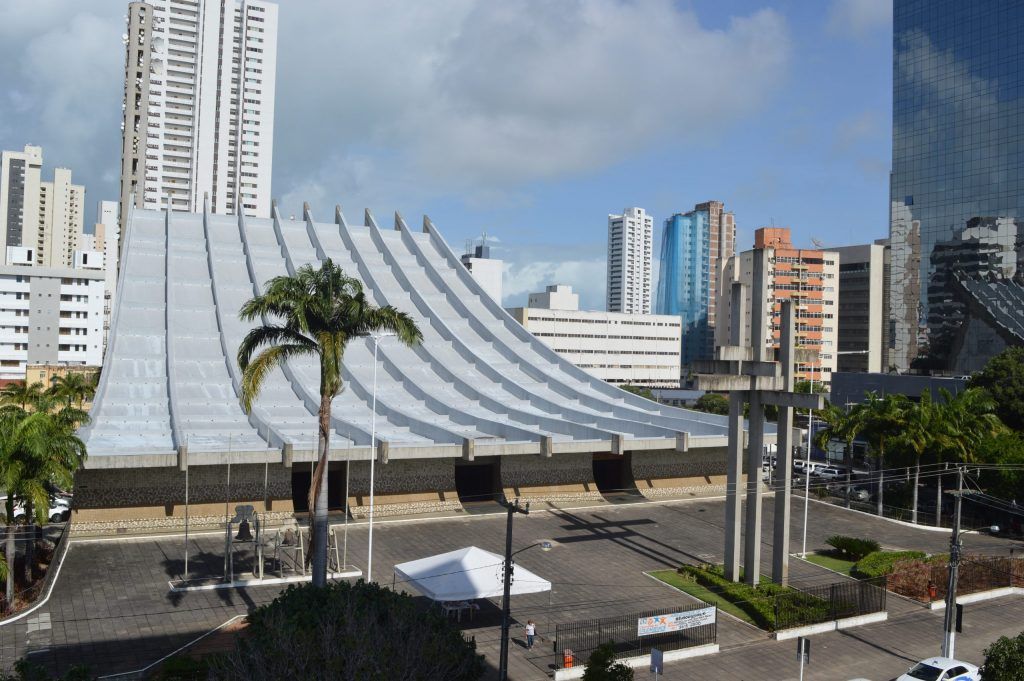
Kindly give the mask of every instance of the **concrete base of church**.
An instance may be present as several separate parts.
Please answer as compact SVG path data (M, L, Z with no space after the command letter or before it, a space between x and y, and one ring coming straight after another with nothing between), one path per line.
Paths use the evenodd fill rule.
M494 475L492 494L481 496L484 501L502 496L559 505L601 502L602 494L595 479L595 465L618 459L606 452L561 454L546 458L532 455L494 457L469 463L459 459L397 459L375 465L375 517L459 512L464 508L456 482L457 471L468 465L489 466ZM79 471L76 478L72 531L75 535L138 534L182 531L185 523L186 473L176 467L145 468L92 468ZM295 509L307 497L310 472L309 464L305 462L289 467L282 464L239 464L227 465L190 466L188 476L188 514L190 531L204 531L223 527L225 515L234 515L236 505L249 504L266 517L269 526L305 518L305 511ZM681 452L666 450L627 453L622 459L623 486L652 499L721 494L725 483L725 452L723 448L705 448ZM354 518L366 518L369 510L369 461L353 461L349 464L349 505ZM332 462L330 482L332 507L343 508L344 462Z

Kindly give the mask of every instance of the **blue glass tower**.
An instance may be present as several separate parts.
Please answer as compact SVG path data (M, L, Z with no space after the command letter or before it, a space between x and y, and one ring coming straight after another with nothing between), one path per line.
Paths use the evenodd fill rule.
M1024 268L1024 4L1018 0L895 0L893 47L893 155L890 194L891 275L890 286L890 357L897 367L943 368L965 373L975 369L1014 340L1005 323L983 324L977 320L1000 311L968 294L982 281L997 295L1020 285ZM1024 311L1016 310L1017 320L1024 318Z
M706 210L696 210L686 214L676 214L665 221L662 239L655 311L659 314L679 315L682 319L682 362L684 366L692 364L694 360L709 359L714 337L709 326L711 243L710 213Z

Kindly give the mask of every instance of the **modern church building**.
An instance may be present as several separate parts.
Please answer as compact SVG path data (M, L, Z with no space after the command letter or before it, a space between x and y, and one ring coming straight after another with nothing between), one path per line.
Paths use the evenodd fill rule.
M1021 39L1024 5L1015 0L896 0L894 4L893 123L893 153L890 200L891 207L890 362L902 371L915 366L964 373L974 371L1007 346L1024 344L1023 288L1024 236L1024 43Z
M250 327L238 318L238 309L270 279L329 257L362 282L374 304L395 306L413 315L425 336L420 346L406 347L391 338L380 339L375 372L372 338L353 338L345 353L344 390L333 402L330 480L330 506L343 509L347 466L353 515L367 511L370 458L376 457L376 514L457 511L466 503L506 495L553 502L600 498L603 493L626 491L651 497L704 493L724 484L727 418L668 407L618 389L562 359L503 310L462 265L427 218L422 231L412 231L397 215L394 229L380 229L368 212L363 225L349 225L337 209L334 222L316 222L307 207L300 219L263 218L129 208L108 352L88 426L81 432L90 454L76 481L75 532L144 531L182 524L187 499L192 527L222 523L225 511L242 502L281 518L304 508L314 458L319 372L313 360L293 360L268 378L259 399L248 415L240 408L237 348Z

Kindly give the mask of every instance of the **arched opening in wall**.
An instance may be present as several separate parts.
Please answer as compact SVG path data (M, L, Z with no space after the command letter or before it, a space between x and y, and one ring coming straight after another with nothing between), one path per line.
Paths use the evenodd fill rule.
M296 512L309 512L308 496L315 463L305 462L295 462L292 468L292 501ZM328 510L333 511L343 511L345 504L345 474L346 462L328 462Z
M500 461L498 457L489 457L475 461L456 463L454 469L456 489L460 502L467 511L471 512L475 509L493 510L493 506L500 500L503 492L501 485L500 472Z
M642 496L637 489L632 475L631 460L631 454L628 452L622 455L617 455L605 452L594 452L592 465L594 480L598 489L604 497L610 500L630 500Z

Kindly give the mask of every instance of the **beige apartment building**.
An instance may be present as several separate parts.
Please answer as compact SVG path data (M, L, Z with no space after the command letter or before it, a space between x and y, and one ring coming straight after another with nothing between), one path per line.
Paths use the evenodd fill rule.
M0 159L0 265L32 265L56 268L74 267L75 251L80 248L84 224L84 186L73 184L71 169L55 167L52 181L42 181L41 176L43 157L42 149L38 146L26 145L23 151L3 151Z
M729 258L723 272L718 301L718 322L715 329L716 345L728 345L731 332L731 308L730 293L733 282L745 283L746 301L745 335L750 338L751 293L755 276L761 277L762 290L768 291L772 322L764 338L765 345L773 350L779 346L781 303L789 298L794 301L796 316L796 346L805 352L798 352L796 374L798 380L812 380L816 383L830 384L832 372L837 371L839 278L839 254L833 251L800 249L793 247L789 228L764 227L756 230L754 248Z

